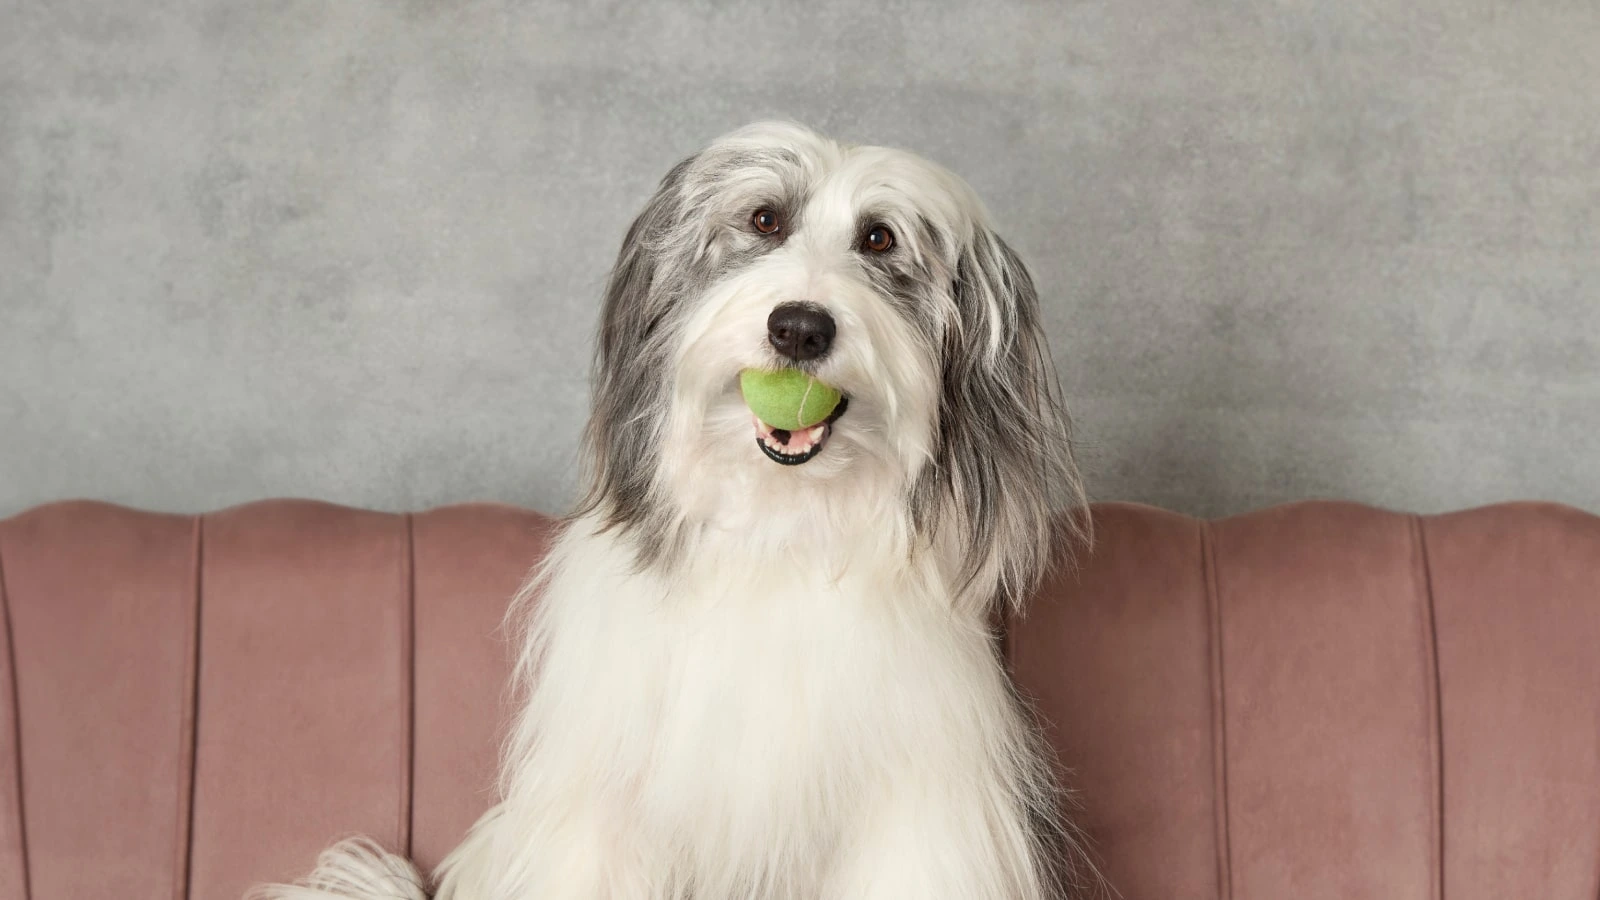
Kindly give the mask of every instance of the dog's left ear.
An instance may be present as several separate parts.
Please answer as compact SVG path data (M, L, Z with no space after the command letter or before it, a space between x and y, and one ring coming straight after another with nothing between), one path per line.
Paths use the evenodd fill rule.
M1087 503L1072 453L1069 419L1061 400L1041 323L1038 295L1027 269L1011 248L990 231L981 227L959 256L952 297L956 314L945 334L937 447L933 464L922 474L914 507L938 518L929 524L939 547L956 558L962 603L983 607L996 601L1019 608L1053 561L1088 539Z

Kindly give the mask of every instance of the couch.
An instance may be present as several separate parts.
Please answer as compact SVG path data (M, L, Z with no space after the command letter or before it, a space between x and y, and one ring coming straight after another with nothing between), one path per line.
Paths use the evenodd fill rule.
M1593 900L1600 892L1600 518L1558 505L1522 503L1421 518L1345 503L1306 502L1210 522L1125 503L1097 505L1095 550L1047 585L1005 636L1008 664L1043 716L1107 875L1126 900L1509 900ZM98 898L236 898L250 882L299 877L332 838L362 831L433 865L489 803L508 654L498 627L507 598L550 541L552 519L508 506L468 505L400 516L283 499L197 516L154 514L85 501L45 505L0 523L0 900Z

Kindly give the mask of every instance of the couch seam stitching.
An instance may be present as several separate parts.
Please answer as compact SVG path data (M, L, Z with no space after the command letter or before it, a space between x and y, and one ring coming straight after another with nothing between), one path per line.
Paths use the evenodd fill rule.
M402 620L402 664L401 681L405 695L403 707L405 718L401 728L401 749L400 772L401 777L400 818L400 842L404 855L409 858L412 854L413 842L415 775L416 705L416 582L414 514L407 513L405 517L407 550L405 560L407 595L406 606Z
M24 897L31 900L32 896L31 870L25 806L20 696L16 655L16 643L3 561L0 557L0 613L4 618L5 635L10 683L12 724L15 749L14 759L15 763L14 770L18 823L18 841L21 854L21 862Z
M1431 896L1436 900L1442 900L1444 893L1444 799L1443 790L1444 768L1442 717L1442 679L1438 648L1437 615L1431 565L1423 518L1419 515L1412 515L1412 533L1417 567L1413 574L1422 595L1426 629L1424 651L1429 678L1427 696L1429 723L1429 757L1432 790L1430 812L1432 823L1430 838L1435 861L1431 874L1432 879Z
M1222 643L1222 602L1219 576L1216 563L1214 533L1210 522L1201 522L1202 567L1205 584L1210 641L1211 713L1213 756L1213 785L1216 807L1214 813L1214 836L1217 846L1218 895L1226 900L1232 900L1231 845L1230 835L1224 678L1225 674Z
M176 866L181 870L180 889L174 894L182 899L192 896L198 757L201 632L205 514L195 516L193 531L193 621L190 628L185 696L189 711L179 737L184 747L179 769L187 769L179 783L188 783L184 807L180 809L179 827L183 838L178 844L179 859Z

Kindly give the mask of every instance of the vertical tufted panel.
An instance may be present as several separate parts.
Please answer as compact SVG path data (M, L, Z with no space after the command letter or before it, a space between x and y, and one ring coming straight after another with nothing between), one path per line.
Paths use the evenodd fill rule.
M1445 880L1450 900L1498 900L1511 897L1547 900L1591 900L1600 895L1600 519L1570 509L1542 504L1518 504L1435 517L1424 528L1436 597L1444 746Z
M194 634L196 533L193 519L136 512L101 504L73 503L45 507L0 523L0 558L14 655L17 707L6 729L19 725L28 877L37 900L97 900L108 897L182 898L187 864L192 639ZM14 892L20 876L11 847L19 847L23 832L8 824L0 851L9 862L0 871L0 885Z
M1049 735L1085 805L1080 821L1102 849L1116 849L1103 860L1109 876L1128 899L1215 900L1225 875L1220 853L1226 841L1216 814L1218 789L1211 644L1212 617L1208 602L1200 524L1194 520L1144 507L1109 503L1095 508L1096 551L1077 573L1062 571L1009 633L1008 649L1019 686L1052 724Z
M1422 519L1346 504L1318 502L1290 505L1207 524L1147 508L1110 504L1097 507L1098 543L1077 576L1057 578L1009 637L1016 676L1051 723L1053 742L1083 790L1083 820L1126 900L1221 896L1236 900L1291 898L1402 898L1591 900L1600 893L1600 518L1551 504L1511 504ZM1212 879L1195 864L1197 842L1219 848L1219 875ZM1215 749L1195 740L1201 715L1214 714ZM1217 829L1202 828L1195 808L1214 802ZM1201 628L1199 609L1211 604L1213 629ZM1199 663L1209 642L1215 664L1209 672ZM1216 762L1216 778L1198 774Z
M498 743L507 713L506 681L510 666L510 646L500 628L509 600L547 548L554 522L538 514L501 505L454 506L416 515L413 524L416 598L415 765L412 853L423 868L431 869L459 842L473 822L491 805Z
M1411 519L1350 504L1300 504L1221 521L1213 526L1216 585L1221 611L1233 896L1239 900L1435 900L1437 847L1432 651L1426 587Z
M404 847L408 839L410 758L410 551L406 518L303 502L281 501L248 505L206 517L203 533L202 590L192 881L193 898L232 898L260 880L291 880L304 874L320 849L342 834L365 832L392 847Z

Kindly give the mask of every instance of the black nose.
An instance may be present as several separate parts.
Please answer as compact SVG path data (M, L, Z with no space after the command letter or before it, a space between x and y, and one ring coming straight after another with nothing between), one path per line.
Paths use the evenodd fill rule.
M836 325L832 317L824 310L814 305L798 303L784 303L775 308L768 318L769 341L778 353L797 361L805 361L820 358L828 352L836 333Z

